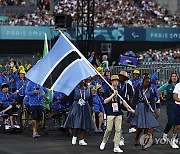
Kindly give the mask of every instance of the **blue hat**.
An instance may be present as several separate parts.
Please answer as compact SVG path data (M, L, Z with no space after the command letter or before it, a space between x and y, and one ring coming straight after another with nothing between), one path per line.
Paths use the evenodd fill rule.
M158 80L158 75L159 74L156 73L152 74L151 79L152 84L155 80Z
M4 66L3 65L0 69L0 73L4 72L2 71L7 71L7 68Z

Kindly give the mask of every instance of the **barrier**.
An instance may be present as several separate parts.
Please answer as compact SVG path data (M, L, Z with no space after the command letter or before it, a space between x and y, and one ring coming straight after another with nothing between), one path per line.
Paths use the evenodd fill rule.
M159 80L161 85L162 84L168 81L171 73L174 72L178 72L176 73L180 74L180 63L167 63L154 62L150 63L141 63L137 68L133 67L125 66L111 66L111 73L114 74L120 74L118 73L122 70L124 70L131 74L133 73L134 69L138 69L140 71L141 75L144 73L149 73L150 75L157 71L157 69L160 69L159 76ZM27 61L32 64L35 64L38 58L32 55L20 55L12 54L11 56L3 55L1 55L0 60L0 64L4 64L12 58L23 63L27 62Z
M180 71L180 63L151 63L147 64L142 64L140 65L136 68L131 67L127 66L112 66L111 69L112 74L120 74L118 73L122 70L125 70L126 71L132 75L132 74L134 70L134 69L138 69L140 71L141 75L144 73L149 73L150 75L157 71L159 68L160 70L159 74L159 78L160 84L162 84L168 81L171 73L174 72L178 73L179 75Z

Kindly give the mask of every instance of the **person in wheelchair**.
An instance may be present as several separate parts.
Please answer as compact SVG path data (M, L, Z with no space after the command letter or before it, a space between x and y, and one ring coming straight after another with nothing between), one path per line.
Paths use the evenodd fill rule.
M104 109L103 105L103 101L99 96L96 91L96 87L95 86L91 86L91 92L93 100L93 119L95 127L95 132L100 133L104 132L103 131L101 128L103 121L104 118L103 117L105 112ZM97 116L98 118L98 127L97 124Z
M11 128L14 128L13 114L13 110L11 109L15 108L16 104L15 105L15 100L16 94L10 93L9 90L9 85L5 83L3 83L1 84L0 99L0 103L1 109L0 116L5 115L3 114L7 114L9 116L10 120Z
M65 118L67 117L67 113L69 106L69 102L67 98L68 98L65 94L58 92L54 92L53 95L53 99L51 103L51 114L53 118L58 118L62 117L60 118L65 117Z

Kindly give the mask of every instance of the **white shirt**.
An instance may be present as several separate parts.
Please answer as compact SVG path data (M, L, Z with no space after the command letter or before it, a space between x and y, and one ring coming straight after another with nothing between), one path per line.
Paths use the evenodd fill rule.
M174 93L178 94L178 98L180 98L180 83L178 83L178 85L177 83L173 92ZM180 102L175 101L175 103L180 105Z

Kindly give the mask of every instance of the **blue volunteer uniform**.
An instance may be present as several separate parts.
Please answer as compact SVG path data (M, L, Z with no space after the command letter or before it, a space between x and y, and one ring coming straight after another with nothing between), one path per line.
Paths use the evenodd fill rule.
M51 108L57 110L61 109L62 110L67 109L69 106L69 102L67 98L68 98L65 94L58 92L54 92L53 95L53 99L51 104Z
M130 81L131 81L134 88L135 89L137 88L135 87L141 86L142 82L142 79L141 78L135 79L136 78L131 78Z
M5 75L0 74L0 85L3 83L7 83L5 84L10 85L10 83L8 79Z
M94 112L97 113L101 113L99 112L105 113L104 108L102 104L103 104L103 100L99 97L100 96L96 94L96 95L91 96L93 97L93 104Z
M48 98L49 96L49 91L45 88L31 81L30 80L27 84L25 92L25 94L29 96L29 99L30 109L32 113L32 119L35 120L40 121L41 119L41 117L43 109L43 90ZM39 90L39 92L38 93L34 93L35 90Z
M37 84L32 82L33 81L29 81L27 84L25 92L26 95L29 95L29 98L30 106L42 106L43 104L43 90L48 98L49 96L49 90L48 92L47 88L45 88ZM34 90L37 90L35 89L39 90L39 93L37 94L34 93Z
M7 94L1 91L0 92L0 102L2 102L1 109L2 110L3 110L10 106L11 105L15 105L15 103L13 103L16 96L15 94L11 93L7 93ZM10 110L8 111L7 112L8 115L12 115L12 110Z
M18 90L17 97L17 102L20 104L24 103L23 102L24 97L25 95L25 91L28 81L29 80L24 79L26 80L23 80L19 78L18 78L16 82L16 89Z

